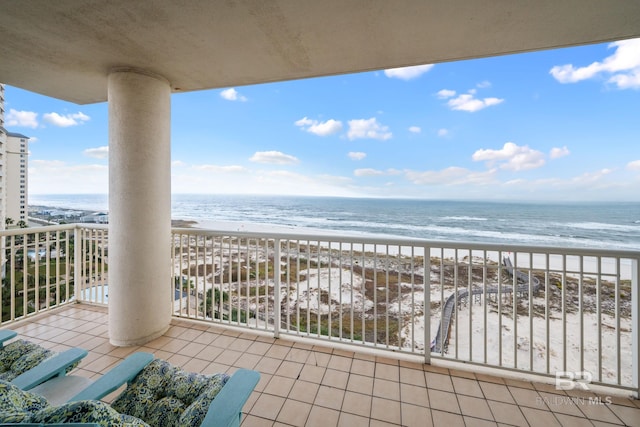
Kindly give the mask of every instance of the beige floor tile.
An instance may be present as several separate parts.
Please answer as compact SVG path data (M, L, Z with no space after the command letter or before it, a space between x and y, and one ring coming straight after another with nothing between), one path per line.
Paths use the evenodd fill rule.
M293 348L288 352L285 360L295 362L305 364L310 355L311 351L305 349Z
M427 388L440 390L450 392L454 392L453 384L450 376L439 373L425 372L425 376Z
M390 381L382 379L374 378L373 396L399 401L400 399L400 392L399 383L396 381Z
M224 350L219 347L215 347L211 345L203 347L202 351L194 356L199 359L206 360L212 363Z
M237 351L231 350L225 350L219 354L214 361L221 364L229 365L233 365L243 353Z
M334 354L331 357L327 366L327 368L342 371L349 372L351 367L352 361L353 359L348 357L340 356Z
M308 403L314 403L320 384L309 382L297 380L294 384L289 394L289 398L292 399L302 401Z
M265 355L266 356L279 359L284 360L286 356L289 352L291 349L291 347L277 344L273 344L269 349Z
M349 377L347 386L347 390L360 393L367 394L372 394L373 390L373 386L374 380L372 377L354 374L352 373Z
M468 416L463 416L464 421L466 425L466 426L475 427L494 427L498 425L495 421L493 421L482 419L472 417Z
M518 406L501 402L491 401L487 401L496 422L512 425L521 426L527 426L528 423Z
M262 393L250 411L250 414L254 415L271 420L275 420L286 400L281 397Z
M486 399L499 401L507 403L513 403L515 402L509 390L508 386L502 384L487 382L480 381L479 384Z
M336 410L341 410L345 393L345 390L337 389L332 387L324 386L320 386L317 393L314 401L314 405L316 405Z
M400 370L399 366L385 364L383 363L376 363L375 371L375 375L374 375L376 379L381 379L393 381L398 382L399 380L399 374Z
M306 364L302 367L301 373L300 371L299 379L306 381L312 382L318 384L320 384L327 368Z
M532 408L541 409L545 408L544 400L540 394L535 390L509 386L508 388L512 396L516 403L520 406L524 406Z
M553 413L548 410L530 408L528 407L522 407L521 409L526 419L531 427L561 427L561 425Z
M431 414L434 427L464 427L465 425L464 419L462 415L454 414L448 412L444 412L439 410L431 410Z
M640 425L640 422L637 420L640 420L640 408L635 407L635 408L627 406L615 405L609 405L609 409L623 422L627 425L632 426L636 425Z
M424 372L423 370L412 369L404 367L400 367L400 384L408 384L417 386L425 388L426 386L426 382Z
M273 420L266 419L257 417L252 415L248 415L243 417L241 425L243 427L271 427L273 424Z
M373 377L375 370L375 363L371 361L356 359L354 359L352 363L351 372L353 374L357 374L365 376Z
M600 404L593 401L585 400L581 400L573 399L576 405L586 417L592 421L596 420L609 423L619 423L620 419L614 414L610 408L611 405L604 403ZM640 425L640 411L637 415L638 425Z
M587 419L582 417L577 417L565 414L555 414L558 419L561 426L564 427L592 427L593 423Z
M240 338L239 338L232 342L232 344L228 347L230 350L241 351L239 352L244 352L252 345L254 341Z
M342 407L342 411L362 416L369 417L371 412L371 405L372 399L371 395L352 392L347 391L344 396L344 399Z
M260 355L262 356L266 355L266 354L271 347L271 344L264 343L262 342L254 341L249 347L246 351L247 353Z
M428 390L429 401L430 408L453 413L458 414L462 413L461 412L457 400L456 394L437 390Z
M306 426L311 427L334 427L338 425L338 421L340 416L340 412L335 410L330 409L317 406L313 406L310 412L306 422Z
M349 373L335 370L331 369L327 369L324 376L323 375L322 385L333 387L340 389L346 389L347 382L349 377Z
M258 355L247 353L243 353L234 364L236 367L253 370L260 361L262 357Z
M277 421L290 425L304 427L312 407L310 404L303 402L287 399L277 417Z
M575 404L572 398L566 395L560 395L543 392L539 392L540 396L542 400L552 412L564 414L579 417L584 417L584 414L580 410Z
M459 377L451 377L453 384L455 392L458 394L466 395L474 397L484 397L484 396L478 382L474 379L463 378Z
M291 378L278 376L273 376L265 388L264 387L263 393L267 393L286 398L289 394L292 388L295 381Z
M396 400L392 400L375 397L372 397L371 418L382 421L395 424L400 424L401 420L400 402Z
M265 373L274 374L279 368L283 360L269 357L262 357L258 363L256 364L255 369L261 372Z
M463 415L487 420L494 421L494 419L487 403L486 400L474 397L462 395L457 396L460 408Z
M401 403L401 425L409 427L430 427L434 424L432 424L431 410L428 408L405 403Z
M338 423L338 427L369 427L369 423L370 421L368 417L364 417L349 413L345 412L341 412Z
M429 403L428 392L425 387L420 387L409 384L400 383L400 395L402 403L407 403L420 406L429 407Z
M301 371L304 365L301 363L287 361L281 362L280 366L276 372L277 375L283 376L295 379L299 377Z
M199 359L193 358L183 365L183 369L184 369L190 372L201 373L206 369L210 362Z
M181 349L178 350L177 353L183 355L191 357L194 357L202 351L206 346L203 344L191 342L188 343L188 344Z

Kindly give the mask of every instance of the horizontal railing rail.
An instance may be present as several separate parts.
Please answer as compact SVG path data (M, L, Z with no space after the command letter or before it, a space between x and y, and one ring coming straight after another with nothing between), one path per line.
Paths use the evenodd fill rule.
M421 357L426 363L438 359L557 378L559 386L570 387L590 383L630 390L638 396L640 369L639 341L640 321L639 277L640 251L629 251L448 242L374 236L263 232L236 232L180 228L173 230L171 293L174 316L229 326L265 331L277 337L285 335ZM108 304L108 226L81 224L0 231L2 250L2 325L75 301Z

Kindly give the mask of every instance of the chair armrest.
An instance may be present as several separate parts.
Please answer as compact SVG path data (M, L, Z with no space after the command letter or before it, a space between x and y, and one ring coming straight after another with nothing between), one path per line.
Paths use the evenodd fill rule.
M16 332L12 330L4 329L6 330L0 330L0 349L3 348L5 342L17 336L17 332Z
M72 348L43 361L38 365L15 378L10 382L23 390L28 390L56 376L64 376L68 368L78 362L88 354L86 350L79 348Z
M153 354L144 352L136 352L126 358L115 367L111 369L82 391L67 401L70 402L84 400L98 400L117 389L124 384L133 380L143 368L147 366L154 358Z
M247 400L253 391L260 378L260 374L256 371L241 369L234 374L230 378L211 403L206 416L202 422L201 427L230 427L239 426L242 409Z

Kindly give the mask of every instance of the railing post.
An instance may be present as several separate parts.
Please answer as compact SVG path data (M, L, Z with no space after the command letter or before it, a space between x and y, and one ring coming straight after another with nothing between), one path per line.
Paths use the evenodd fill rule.
M638 258L631 259L631 282L632 304L632 324L631 328L632 338L632 376L633 396L636 400L640 398L640 294L640 262Z
M430 364L431 347L430 326L430 309L431 305L430 300L430 293L431 295L430 286L431 279L430 268L431 264L430 259L430 247L424 247L424 259L423 263L424 271L423 279L424 293L424 351L424 364Z
M279 338L280 327L281 323L281 314L280 291L281 267L280 263L281 257L281 243L280 239L275 239L274 242L274 337Z
M82 244L80 236L81 235L80 228L77 224L73 229L74 241L74 272L73 276L74 280L74 291L77 301L82 301L82 268L81 244Z

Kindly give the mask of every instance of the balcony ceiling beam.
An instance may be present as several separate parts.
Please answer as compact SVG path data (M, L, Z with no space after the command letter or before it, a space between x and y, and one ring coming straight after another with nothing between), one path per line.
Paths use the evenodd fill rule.
M513 1L509 0L403 0L323 0L224 1L196 0L185 2L170 0L141 1L119 0L5 0L0 7L0 81L35 92L81 104L107 101L107 77L111 69L123 66L148 70L166 77L173 92L219 88L492 56L640 37L640 1L564 0Z

